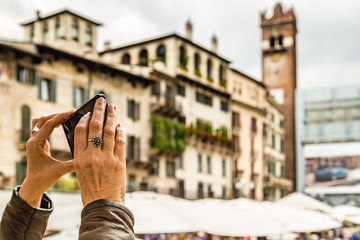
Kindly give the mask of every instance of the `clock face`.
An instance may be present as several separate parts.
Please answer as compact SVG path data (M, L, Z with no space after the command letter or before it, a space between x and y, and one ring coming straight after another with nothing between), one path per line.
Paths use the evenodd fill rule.
M286 73L286 55L282 53L274 53L267 55L264 59L264 71L265 77L268 83L271 82L277 82L278 78L282 76L281 75Z

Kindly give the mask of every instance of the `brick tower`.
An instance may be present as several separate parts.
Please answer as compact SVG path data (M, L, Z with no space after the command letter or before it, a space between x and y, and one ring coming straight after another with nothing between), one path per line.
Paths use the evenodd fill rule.
M267 18L265 12L261 13L262 43L262 76L263 82L268 88L271 93L279 101L284 104L286 111L284 126L285 130L285 146L284 146L286 161L285 171L286 177L293 181L294 189L296 185L296 172L295 117L295 100L296 78L296 36L297 32L296 23L296 18L293 9L285 11L280 3L276 3L272 17Z

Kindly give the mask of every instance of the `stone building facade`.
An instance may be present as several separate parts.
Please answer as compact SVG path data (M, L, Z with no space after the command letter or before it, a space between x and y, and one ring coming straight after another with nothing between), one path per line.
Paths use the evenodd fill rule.
M267 149L263 132L265 128L273 128L268 119L268 109L279 119L283 119L285 113L267 94L266 86L241 72L229 67L230 61L217 53L217 38L213 35L211 50L192 41L192 24L187 21L185 37L175 33L128 45L114 48L107 42L103 51L99 52L95 49L98 26L102 24L73 11L65 9L42 17L38 11L35 19L22 24L25 30L25 42L0 41L0 106L8 113L0 118L0 139L8 139L0 148L0 168L9 186L22 181L26 167L25 143L31 131L30 120L35 117L79 107L98 92L104 93L109 102L117 105L119 118L127 128L127 179L129 191L152 190L191 199L207 197L226 198L241 196L262 200L269 184L266 180L267 173ZM52 147L52 155L61 160L71 159L67 143L61 128L54 131L49 140ZM279 164L283 167L284 157L280 150L278 154ZM285 130L276 130L281 137Z

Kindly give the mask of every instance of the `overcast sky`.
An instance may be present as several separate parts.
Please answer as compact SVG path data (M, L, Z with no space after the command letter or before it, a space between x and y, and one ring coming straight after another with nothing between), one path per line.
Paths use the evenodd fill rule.
M277 1L273 0L140 0L75 0L50 1L46 0L0 0L0 38L23 40L23 32L18 23L34 18L36 8L44 14L67 7L103 23L98 32L98 50L102 50L104 40L110 40L113 47L146 39L173 32L177 32L184 35L185 31L185 21L190 18L193 23L193 41L209 48L211 36L215 33L218 37L218 53L232 61L232 66L260 80L261 76L260 23L260 12L266 10L270 15ZM356 0L335 1L331 0L282 0L284 8L294 8L297 18L298 87L305 88L336 86L346 84L360 84L360 1Z

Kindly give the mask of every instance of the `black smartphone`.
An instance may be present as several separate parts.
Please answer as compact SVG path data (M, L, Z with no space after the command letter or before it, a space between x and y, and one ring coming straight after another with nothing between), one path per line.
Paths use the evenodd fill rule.
M74 157L74 138L75 128L78 123L83 116L89 112L93 113L93 110L95 103L97 99L102 97L106 100L106 98L104 94L98 94L95 96L82 106L75 112L64 122L62 124L68 143L69 144L72 156ZM105 124L107 108L108 104L106 103L106 108L105 113L104 122Z

